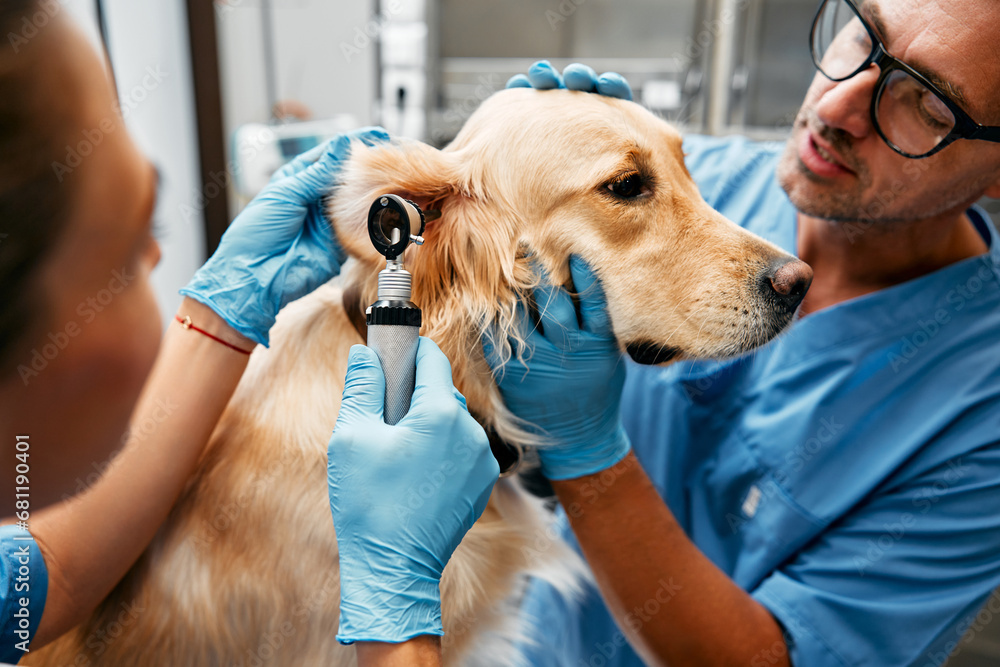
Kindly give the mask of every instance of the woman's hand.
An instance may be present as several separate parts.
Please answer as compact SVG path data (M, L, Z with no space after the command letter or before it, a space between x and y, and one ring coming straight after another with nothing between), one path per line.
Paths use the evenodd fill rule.
M607 96L628 100L633 100L632 90L626 79L616 72L609 72L598 76L594 70L588 66L578 63L568 65L562 75L545 60L534 63L530 68L527 75L517 74L507 82L506 88L523 87L530 87L538 90L565 89L596 93Z
M599 472L622 460L632 447L620 419L620 399L625 376L625 364L613 332L603 291L597 278L582 259L572 255L569 262L573 283L578 294L579 314L570 294L560 287L547 284L547 277L534 293L540 315L540 326L532 326L524 307L520 307L519 334L528 347L519 356L517 340L509 341L514 355L505 360L487 337L482 340L486 358L492 368L505 403L514 415L536 427L550 444L537 449L543 474L550 480L565 480Z
M352 141L357 140L369 146L388 140L388 134L382 128L366 128L339 136L295 159L276 173L267 187L258 194L236 218L223 236L215 253L180 292L210 307L238 333L260 344L269 345L268 333L280 309L289 302L307 294L339 273L340 266L346 258L323 211L323 198L335 184L341 166L349 156Z
M416 382L409 412L393 427L383 422L385 378L378 358L371 349L357 344L351 349L342 405L328 450L328 493L339 547L341 599L338 640L342 642L401 642L423 635L442 635L439 585L443 569L467 531L482 513L500 471L482 427L468 414L464 397L453 387L450 363L430 339L420 338L416 360Z

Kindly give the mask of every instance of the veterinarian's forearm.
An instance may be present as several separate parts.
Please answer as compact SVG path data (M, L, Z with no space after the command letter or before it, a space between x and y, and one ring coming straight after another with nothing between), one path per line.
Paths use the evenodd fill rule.
M358 667L438 667L441 663L440 637L436 636L424 635L399 644L376 642L360 642L356 644Z
M769 612L706 558L686 536L632 452L622 462L601 473L570 480L552 482L609 608L630 642L648 664L693 665L749 665L755 657L768 656L772 665L788 665L781 629Z
M40 512L31 526L47 562L50 581L44 612L31 648L38 648L74 627L109 593L146 548L180 494L245 369L249 358L193 330L185 330L175 323L168 328L155 363L132 416L130 438L119 454L109 463L106 473L90 488L74 498ZM234 343L242 339L207 307L186 298L178 312L189 316L199 326ZM253 345L244 339L241 346L248 349Z

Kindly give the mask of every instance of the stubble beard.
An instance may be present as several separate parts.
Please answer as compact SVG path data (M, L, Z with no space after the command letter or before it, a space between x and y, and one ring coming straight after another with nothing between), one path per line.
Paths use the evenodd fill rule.
M803 133L808 131L807 126L808 111L803 108L796 118L793 129L777 168L778 182L798 211L808 216L838 222L872 221L878 212L870 210L870 205L864 201L864 194L872 182L870 171L854 159L849 166L855 174L852 184L834 184L828 179L816 175L803 164L798 153L799 142ZM849 141L830 128L825 128L821 135L828 142L842 155L849 159L852 154Z
M959 210L978 199L976 193L985 188L989 178L984 178L963 182L960 187L941 191L938 198L912 197L918 189L933 190L936 183L929 165L924 160L911 160L912 167L903 169L903 173L886 183L880 192L874 192L872 186L874 181L870 168L855 159L849 137L816 121L812 125L824 129L818 134L849 161L849 168L855 172L854 182L848 185L834 183L813 173L803 164L798 155L798 140L807 129L811 111L803 107L796 119L791 136L776 170L778 182L798 211L808 216L840 223L862 223L888 227L898 223L910 223L930 219L952 210Z

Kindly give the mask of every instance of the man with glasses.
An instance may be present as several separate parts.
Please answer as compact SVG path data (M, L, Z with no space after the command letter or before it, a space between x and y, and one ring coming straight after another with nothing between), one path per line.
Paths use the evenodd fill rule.
M797 321L777 341L744 358L719 362L679 362L666 368L622 364L605 328L589 326L595 308L581 297L582 317L551 315L528 339L534 350L525 373L508 370L500 380L501 392L514 413L541 426L555 443L538 454L561 504L565 533L577 541L596 577L581 603L564 601L544 584L532 583L523 604L530 664L594 666L650 664L693 665L941 665L958 646L990 592L1000 584L1000 245L994 225L973 202L1000 193L1000 2L978 0L824 0L813 24L810 49L818 71L784 147L736 138L688 137L684 142L688 167L709 205L813 265L815 277ZM583 90L629 97L625 81L575 64L560 75L544 62L508 84ZM543 288L537 295L542 313L566 311L566 293ZM573 401L530 400L559 394L565 386L573 386Z

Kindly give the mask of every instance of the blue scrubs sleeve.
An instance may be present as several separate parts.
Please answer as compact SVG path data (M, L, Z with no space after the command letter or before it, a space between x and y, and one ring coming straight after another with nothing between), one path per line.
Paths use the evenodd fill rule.
M48 573L44 560L37 544L28 531L10 525L0 527L0 662L17 663L27 650L40 621L47 595Z
M783 148L783 144L778 142L756 142L744 137L716 137L692 134L685 134L683 141L686 167L697 185L702 196L710 206L719 210L735 199L743 201L749 218L757 207L752 203L762 195L768 196L772 193L760 186L774 179L774 168L764 168L773 164ZM745 226L747 220L735 219L737 223Z
M876 665L881 667L942 664L952 650L959 646L966 630L977 622L977 615L1000 578L1000 512L996 510L1000 490L1000 443L994 443L935 467L897 487L878 494L831 527L787 565L770 574L751 594L768 608L785 629L792 664L809 666Z

